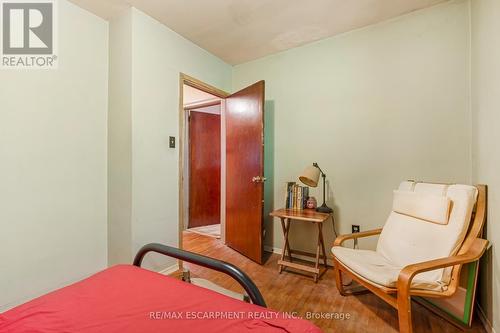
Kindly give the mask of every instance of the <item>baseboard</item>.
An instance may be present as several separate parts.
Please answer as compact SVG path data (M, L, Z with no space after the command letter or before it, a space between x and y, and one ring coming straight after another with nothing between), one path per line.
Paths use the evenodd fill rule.
M158 272L159 273L165 275L169 275L179 270L179 265L177 261L176 263Z
M264 246L264 251L274 253L281 255L282 251L282 250L283 249L274 247L268 246ZM293 257L296 258L314 263L315 262L315 258L310 257L296 254L293 254ZM331 258L327 258L327 263L329 266L333 266L333 262ZM327 253L328 255L328 250ZM322 262L321 260L320 263Z
M476 303L476 307L478 316L481 322L487 333L496 333L496 332L493 326L486 316L483 310L480 305Z

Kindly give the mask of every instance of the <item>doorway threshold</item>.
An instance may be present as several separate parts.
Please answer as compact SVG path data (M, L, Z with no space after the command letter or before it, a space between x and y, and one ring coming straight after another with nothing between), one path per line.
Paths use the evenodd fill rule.
M197 227L187 229L186 231L192 232L203 235L213 237L219 239L221 238L221 224L212 224L214 225L210 225Z

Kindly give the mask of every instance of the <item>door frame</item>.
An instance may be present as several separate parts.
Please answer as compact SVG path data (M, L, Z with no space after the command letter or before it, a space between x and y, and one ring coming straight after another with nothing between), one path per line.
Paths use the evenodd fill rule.
M179 78L179 149L179 167L178 171L179 183L178 193L179 201L178 212L179 220L178 231L179 229L178 238L179 249L183 249L183 236L184 226L186 219L185 202L184 198L185 194L185 182L184 175L186 148L185 136L186 130L186 112L184 108L183 95L184 91L183 86L187 85L218 97L224 99L231 94L222 90L181 72ZM224 108L224 104L221 100L221 130L225 123L223 114ZM182 261L179 261L179 266L182 270ZM221 218L226 213L221 211ZM221 170L225 169L221 164Z

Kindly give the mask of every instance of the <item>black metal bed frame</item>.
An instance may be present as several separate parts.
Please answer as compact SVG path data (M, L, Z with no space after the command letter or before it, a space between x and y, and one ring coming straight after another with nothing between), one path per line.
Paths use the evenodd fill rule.
M145 255L150 252L155 252L211 269L227 274L239 283L244 288L253 304L255 304L263 307L267 307L262 295L257 287L247 274L237 267L229 263L205 256L158 243L151 243L145 245L139 250L134 259L133 265L140 267Z

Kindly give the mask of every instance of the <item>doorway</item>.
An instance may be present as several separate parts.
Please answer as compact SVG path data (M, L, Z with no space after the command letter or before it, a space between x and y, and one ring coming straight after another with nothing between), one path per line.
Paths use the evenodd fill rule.
M219 95L225 95L215 91L207 91L204 86L203 89L182 83L182 116L185 125L181 145L184 151L182 172L184 199L182 216L184 221L182 230L184 230L219 239L224 242L223 234L225 229L223 212L224 208L223 194L224 190L224 171L222 167L224 163L222 133L223 129L222 122L222 99Z
M264 124L264 81L260 81L233 94L229 94L186 75L180 74L180 146L179 171L180 175L179 198L179 210L180 224L179 244L182 249L185 232L218 237L222 246L227 246L258 263L262 263L264 230L263 225L264 191Z
M221 155L221 137L220 104L212 106L188 110L188 132L189 140L188 162L189 184L188 219L188 223L187 228L193 231L198 232L220 238L221 230Z

